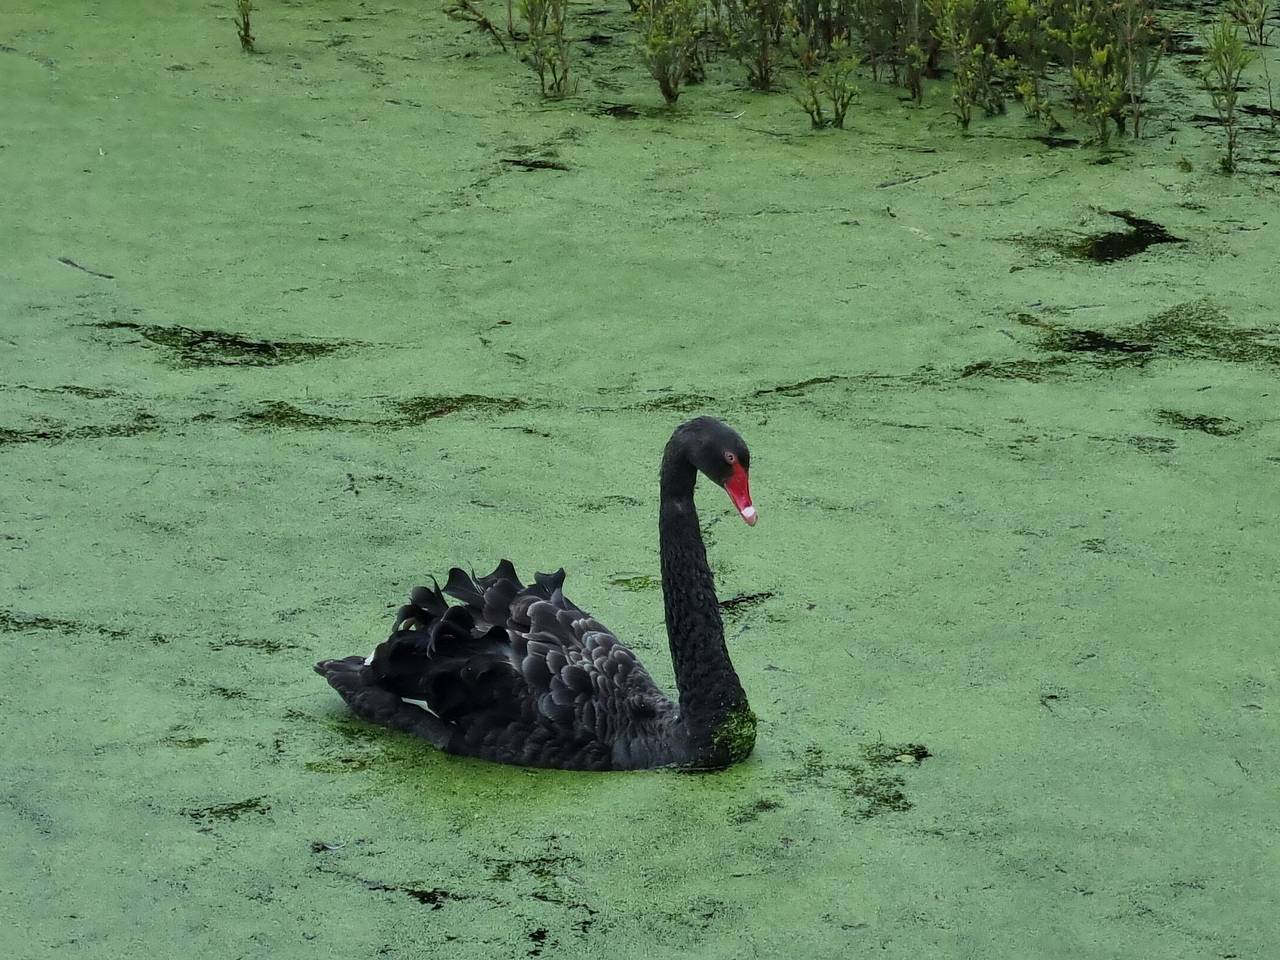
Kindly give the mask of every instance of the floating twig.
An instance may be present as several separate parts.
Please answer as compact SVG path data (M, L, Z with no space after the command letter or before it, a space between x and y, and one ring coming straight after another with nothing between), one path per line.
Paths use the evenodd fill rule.
M59 262L94 276L106 279L115 279L114 275L94 270L84 266L67 257L57 257L58 262Z

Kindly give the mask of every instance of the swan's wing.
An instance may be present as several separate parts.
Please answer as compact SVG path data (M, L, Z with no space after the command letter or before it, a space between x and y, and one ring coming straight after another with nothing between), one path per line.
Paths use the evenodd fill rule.
M451 569L445 589L420 587L412 591L411 602L398 612L392 636L376 650L370 664L380 685L456 724L509 725L509 729L552 727L568 740L613 744L617 739L653 737L674 708L633 653L603 625L563 596L564 571L536 575L534 584L523 586L509 561L504 560L489 577L472 577L457 568ZM463 602L449 607L443 592Z
M605 626L575 607L558 607L554 601L540 601L530 606L530 628L512 635L513 648L522 677L536 696L539 713L557 724L569 725L605 744L654 735L674 708L629 647L621 643Z

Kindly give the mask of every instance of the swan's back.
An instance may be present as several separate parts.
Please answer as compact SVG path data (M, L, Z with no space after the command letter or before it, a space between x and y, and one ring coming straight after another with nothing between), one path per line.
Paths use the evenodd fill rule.
M645 768L685 762L689 753L676 707L658 688L636 656L603 625L563 596L564 571L535 575L534 584L523 585L510 561L503 560L491 575L475 578L453 567L443 592L437 586L416 588L396 616L392 634L370 657L323 661L316 667L361 717L425 737L449 752L520 765L599 770ZM450 606L445 595L462 602Z

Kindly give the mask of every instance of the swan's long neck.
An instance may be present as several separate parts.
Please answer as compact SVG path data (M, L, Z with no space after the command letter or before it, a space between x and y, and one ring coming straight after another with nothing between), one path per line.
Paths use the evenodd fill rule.
M730 753L730 761L742 758L754 742L754 716L750 713L746 697L728 654L712 572L708 564L693 498L696 471L675 438L668 446L662 465L659 534L666 624L682 713L695 753ZM748 719L750 740L743 742Z

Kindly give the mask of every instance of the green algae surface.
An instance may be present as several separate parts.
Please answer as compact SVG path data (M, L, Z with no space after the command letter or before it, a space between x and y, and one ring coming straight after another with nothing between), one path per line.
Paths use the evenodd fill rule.
M253 15L258 55L241 54L230 4L21 4L0 22L0 636L7 654L0 822L0 955L17 958L601 957L1264 958L1275 954L1280 716L1275 644L1280 458L1276 141L1255 117L1243 132L1242 176L1214 173L1218 143L1183 56L1170 56L1145 140L1108 154L1036 134L1014 111L955 133L944 86L931 84L919 111L868 80L844 131L815 134L789 98L747 93L726 61L667 112L629 45L625 4L571 8L581 88L563 104L542 103L530 71L430 5L265 2ZM410 587L452 564L569 570L568 594L634 645L661 683L671 683L657 583L655 471L674 423L697 412L725 416L750 442L759 525L747 529L718 489L698 492L732 653L759 722L753 755L721 774L582 775L479 764L355 721L310 669L316 658L368 652Z

